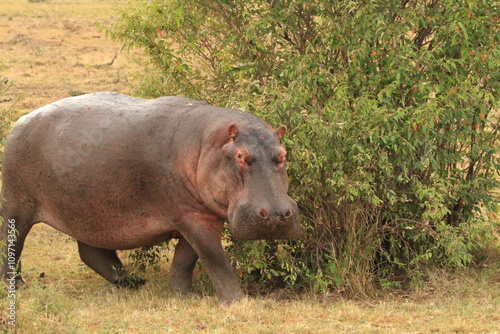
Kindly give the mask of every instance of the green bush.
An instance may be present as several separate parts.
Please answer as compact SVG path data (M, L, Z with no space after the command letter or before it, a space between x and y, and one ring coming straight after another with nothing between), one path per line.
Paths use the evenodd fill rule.
M121 10L121 18L107 33L123 42L125 48L141 47L150 55L147 68L139 77L138 93L144 96L182 95L255 113L273 125L285 124L290 130L283 143L288 147L292 195L299 203L306 236L298 241L271 241L243 242L231 239L230 253L240 275L247 282L259 281L273 287L280 286L326 291L333 289L354 293L371 293L377 286L392 287L413 278L421 278L426 268L438 266L466 266L476 261L474 255L499 227L486 219L483 210L494 209L498 201L491 191L498 186L499 76L500 61L499 40L499 3L494 1L424 0L327 1L281 0L270 1L136 0Z

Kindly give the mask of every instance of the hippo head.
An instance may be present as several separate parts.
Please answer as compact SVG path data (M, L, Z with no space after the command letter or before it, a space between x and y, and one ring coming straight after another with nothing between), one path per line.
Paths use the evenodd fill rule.
M198 175L198 186L204 202L215 212L227 219L232 235L241 239L289 239L297 237L302 233L298 221L298 208L296 202L287 195L288 185L288 178L286 170L286 151L279 141L286 132L286 128L282 126L275 131L267 124L262 121L241 126L235 123L223 126L223 130L218 129L218 140L212 140L211 149L201 157L199 168L202 172Z

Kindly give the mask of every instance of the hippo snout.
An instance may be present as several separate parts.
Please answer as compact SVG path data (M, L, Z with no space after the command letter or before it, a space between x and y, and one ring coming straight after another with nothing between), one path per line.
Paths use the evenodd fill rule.
M244 203L237 205L232 216L229 220L232 235L240 239L254 240L261 239L293 239L299 237L301 233L300 226L298 222L298 208L296 202L290 198L282 203L267 203L263 204L255 203Z
M279 223L288 219L292 217L292 212L291 208L285 208L279 209L271 208L271 210L267 210L264 208L260 208L258 211L259 218L265 220L270 220L270 222L275 223Z

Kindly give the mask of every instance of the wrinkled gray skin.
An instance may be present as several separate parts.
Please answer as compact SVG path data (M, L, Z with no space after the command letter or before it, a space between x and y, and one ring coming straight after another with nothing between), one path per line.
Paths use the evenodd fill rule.
M257 117L243 112L211 106L205 103L181 97L166 97L153 100L140 99L109 92L101 92L61 100L39 109L21 118L10 134L4 151L2 196L4 200L2 215L5 221L14 221L19 234L14 248L16 259L20 258L26 236L34 224L43 222L75 238L82 261L107 280L116 284L127 281L127 275L115 251L153 245L171 238L179 238L171 268L171 286L175 292L185 294L191 291L192 272L198 257L202 261L223 303L230 303L244 296L234 271L224 253L221 243L222 224L227 219L232 235L244 239L274 239L299 237L298 206L287 194L288 183L285 164L285 151L278 141L286 131L282 126L276 131ZM7 240L8 224L3 223L0 239ZM5 260L0 273L8 279L9 265ZM17 287L25 284L19 275L16 279Z

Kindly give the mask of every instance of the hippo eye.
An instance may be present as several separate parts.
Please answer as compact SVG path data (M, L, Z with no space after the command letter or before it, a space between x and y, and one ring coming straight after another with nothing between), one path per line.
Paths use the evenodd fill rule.
M279 154L279 155L274 158L275 163L280 164L284 163L286 159L286 151L284 151Z
M284 162L285 160L285 158L280 156L278 158L277 156L274 160L274 161L276 164L280 164Z
M242 148L236 152L235 157L238 164L243 165L251 165L251 164L253 161L253 159L250 153L244 148Z

